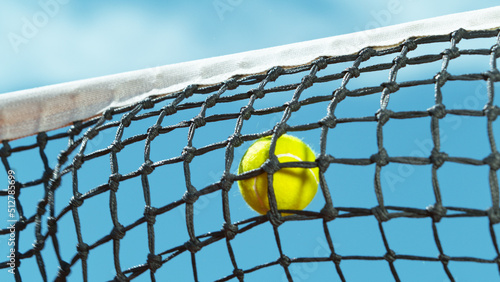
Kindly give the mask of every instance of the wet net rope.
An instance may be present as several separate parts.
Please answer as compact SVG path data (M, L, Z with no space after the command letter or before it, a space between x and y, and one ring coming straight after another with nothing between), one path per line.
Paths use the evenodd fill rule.
M350 280L343 269L344 261L385 261L396 282L401 280L397 261L439 262L445 274L452 282L456 279L449 266L450 262L457 261L496 265L500 271L500 252L494 226L500 222L498 171L500 167L500 154L495 143L494 130L500 130L498 118L500 109L494 102L495 83L500 81L496 60L500 55L499 30L468 31L461 29L450 34L409 39L397 46L385 49L366 48L353 55L319 58L307 65L289 68L275 67L265 73L232 78L216 85L204 86L193 84L181 91L164 96L152 97L130 106L108 109L101 115L86 121L78 121L64 130L37 133L35 144L14 145L16 141L3 140L0 155L6 174L12 173L11 157L22 152L37 150L45 168L39 179L25 180L19 174L7 189L0 191L1 201L14 200L18 215L15 223L0 230L2 239L15 238L15 267L7 260L0 264L2 271L13 267L16 281L21 281L25 273L37 271L44 281L65 281L73 276L88 282L90 269L88 263L95 249L106 243L112 243L115 277L101 277L108 280L127 281L140 276L156 280L156 272L184 252L190 254L193 281L205 281L198 271L200 263L196 254L219 240L224 242L234 270L216 281L247 280L250 274L272 266L280 266L288 281L294 281L290 268L293 264L310 262L330 264L339 281ZM321 210L287 211L293 215L283 217L277 209L273 189L269 187L270 210L267 215L257 216L236 222L231 217L229 191L237 186L236 182L266 172L271 181L274 172L284 167L318 167L320 172L320 189L317 197L323 197L325 204ZM279 163L271 150L269 160L259 169L237 175L231 168L240 161L234 158L235 147L247 145L261 137L273 135L271 148L283 133L320 130L319 151L315 162ZM489 167L488 187L475 187L475 189L488 189L492 199L487 210L443 205L438 174L440 168L446 162ZM392 163L430 167L434 202L424 209L385 205L381 176L384 166ZM480 217L487 218L489 223L485 228L489 232L496 257L460 257L447 255L438 231L441 220L448 217L461 218ZM485 121L489 144L489 154L480 159L449 155L441 149L440 120L450 115L468 116ZM374 167L373 189L378 205L372 208L336 206L331 194L336 185L325 180L332 164ZM334 231L328 223L340 218L368 217L376 218L385 250L380 256L339 253L332 238ZM389 156L384 143L384 127L390 119L406 120L429 117L433 147L429 156ZM433 237L439 253L436 257L400 253L392 248L383 224L397 218L430 219ZM364 158L338 158L327 151L327 137L338 125L349 123L376 123L376 139L378 151ZM290 257L282 246L280 227L287 221L321 221L330 254L322 257ZM245 255L233 250L232 239L262 224L271 224L278 252L275 260L249 268L242 268L238 258ZM449 109L443 102L442 87L455 81L481 81L486 84L487 102L481 110ZM185 186L168 189L184 189L184 196L157 206L152 206L150 178L157 168L177 163L183 165ZM109 234L96 241L88 242L83 234L78 210L94 197L109 197L109 215L112 221ZM390 98L401 89L434 84L435 105L424 111L390 111ZM169 240L155 236L156 219L178 207L185 209L186 226L172 226L172 231L186 227L188 235L183 244L164 249L156 248L158 240ZM197 173L190 164L196 158L215 150L224 150L225 169L220 180L205 187L196 187L191 183ZM194 206L198 199L213 193L219 193L222 198L222 218L212 218L220 223L221 228L205 234L196 233ZM140 178L144 210L132 224L123 225L119 218L119 194L128 192L119 189L122 182L134 178ZM126 268L119 261L127 251L120 244L126 233L146 224L148 253L142 264ZM150 154L155 138L181 128L189 129L184 150L172 158L157 160ZM337 118L336 109L346 98L376 95L380 98L380 108L370 116ZM79 171L86 163L97 158L110 158L109 182L94 187L80 187ZM208 124L234 120L234 132L229 136L220 136L220 141L196 149L192 144L197 130ZM480 73L454 74L448 72L448 64L460 56L488 56L490 64ZM143 163L132 172L121 175L119 158L122 151L131 144L142 144ZM422 80L397 81L398 72L407 66L428 64L441 61L441 69ZM294 114L300 116L302 106L327 102L323 118L315 122L291 126L287 123ZM281 119L265 130L254 134L241 134L243 125L254 116L264 116L282 112ZM389 80L372 87L349 89L349 82L363 74L383 70L388 72ZM254 102L286 91L293 91L293 99L281 105L254 110ZM23 213L23 198L36 185L44 186L34 214ZM87 144L104 130L115 130L114 140L103 149L89 151ZM50 167L45 147L53 140L67 140L68 144L58 155L56 167ZM339 81L340 87L302 100L301 95L305 89L330 81ZM247 100L246 105L230 113L207 115L207 110L217 104ZM140 121L153 117L157 118L145 132L123 139L124 130ZM435 53L411 57L413 50L420 46L437 44L448 41L448 47ZM190 109L200 109L197 115L169 126L161 126L165 119ZM460 49L460 41L491 38L494 45L475 49ZM19 241L30 225L34 225L35 239L28 251L20 252ZM60 243L60 228L76 230L77 245L68 246ZM68 204L57 214L54 201L62 190L72 190ZM301 79L293 83L267 87L279 78L301 74ZM343 63L352 63L346 70L324 75L325 71ZM47 264L44 258L47 252L55 253L59 265ZM23 261L35 258L38 270L23 267ZM61 249L77 247L72 257L63 257ZM73 225L61 225L61 219L66 215L72 217ZM68 174L72 182L61 185L61 177ZM386 62L370 64L373 58L389 58ZM81 274L71 271L77 263L81 263ZM49 277L48 268L58 270L56 277ZM203 97L202 101L190 101L192 96ZM238 92L238 88L244 86L252 90Z

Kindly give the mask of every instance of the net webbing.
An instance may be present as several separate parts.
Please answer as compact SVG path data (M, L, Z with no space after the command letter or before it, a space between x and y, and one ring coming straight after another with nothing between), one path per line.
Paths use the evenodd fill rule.
M494 102L495 83L500 81L496 60L500 55L499 30L468 31L461 29L447 35L412 38L397 46L382 50L366 48L353 55L320 58L307 65L289 68L275 67L266 73L232 78L216 85L206 86L191 85L182 91L160 97L150 97L134 105L109 109L100 116L86 121L79 121L62 131L38 133L34 144L12 145L18 142L4 140L0 155L6 173L13 169L12 156L37 149L44 168L41 178L29 181L17 174L13 189L0 191L4 202L12 190L19 219L15 223L15 280L19 281L34 270L22 267L24 261L35 257L40 277L45 281L82 276L83 281L88 281L89 273L97 270L87 267L93 251L108 243L112 243L115 280L124 282L145 274L155 281L157 272L183 253L190 253L193 280L204 281L198 270L201 263L211 263L215 266L216 262L200 262L196 255L212 244L224 240L233 270L216 281L245 280L254 273L266 268L280 266L289 281L294 281L291 265L303 263L325 263L334 268L338 281L350 280L343 268L343 261L386 261L392 275L396 281L402 280L397 265L398 261L439 262L445 274L453 282L456 278L448 264L456 261L495 265L500 269L500 255L495 227L500 221L498 171L500 167L500 156L495 143L494 132L499 130L497 119L500 109ZM320 171L320 192L316 197L324 198L324 207L319 210L285 211L294 215L282 217L277 209L272 184L273 173L284 167L317 167ZM488 185L491 202L486 210L444 205L440 186L439 169L446 163L489 167ZM381 175L384 167L394 163L415 166L428 166L431 170L431 183L435 201L427 208L385 205ZM472 218L488 218L487 228L496 257L452 256L443 246L438 226L443 218ZM483 119L486 126L490 152L481 159L449 155L441 149L440 120L451 115ZM374 166L373 190L378 204L374 208L337 206L331 194L338 185L326 181L331 165ZM384 143L384 126L392 119L405 120L429 117L433 148L428 156L390 156ZM343 218L368 217L376 218L385 253L376 256L353 253L338 252L330 223ZM397 218L430 219L433 238L438 251L437 256L425 256L401 253L392 248L384 224ZM257 216L235 222L231 215L229 192L237 186L236 181L256 176L268 172L270 211L266 216ZM376 123L376 153L362 158L338 158L327 150L328 139L339 125L353 123ZM278 228L290 221L316 221L322 221L323 236L328 245L329 255L314 257L290 257L282 244L282 231ZM246 269L239 262L244 255L233 248L232 239L265 223L272 226L278 252L275 259ZM274 154L275 141L281 134L320 130L319 149L316 162L279 163ZM483 108L478 110L448 108L443 101L442 87L457 81L482 81L486 83L487 100ZM152 202L150 179L158 168L182 163L186 187L168 187L185 191L184 197L155 206ZM79 209L94 198L108 196L112 226L100 226L112 230L97 241L88 242L83 235ZM235 148L267 135L273 135L269 160L259 169L236 176L233 168L239 161L235 156ZM433 84L435 104L426 111L390 111L390 98L402 89ZM186 226L171 226L171 232L186 227L188 236L183 243L158 250L158 241L169 239L155 237L158 218L183 205L185 209ZM211 218L222 225L222 229L202 234L195 231L196 200L214 193L222 194L222 218ZM203 187L197 187L192 183L198 172L190 164L198 157L216 150L225 151L225 168L220 180ZM133 193L119 188L123 182L135 178L140 179L145 214L138 214L133 223L124 225L123 218L119 219L119 193ZM146 224L148 253L140 265L124 267L119 260L129 251L120 245L125 235ZM151 147L157 137L180 129L188 129L187 142L182 151L174 157L153 161L156 157L151 154ZM380 106L376 114L360 117L335 117L336 110L343 100L371 95L380 96ZM109 181L95 187L81 187L80 170L90 160L106 157L110 159ZM220 136L219 141L202 147L194 148L195 133L208 124L235 121L234 132L229 136ZM448 73L449 63L462 56L489 56L490 65L480 72L463 74ZM440 61L441 69L424 79L397 81L398 72L410 65L423 65ZM142 165L129 173L121 174L120 154L132 144L143 144L143 158ZM287 124L293 115L301 115L301 107L328 102L323 118L318 121L296 125ZM270 115L282 112L282 118L261 132L242 134L243 125L253 117ZM390 79L375 86L348 89L349 82L368 73L388 70ZM277 106L255 109L255 102L287 91L293 91L292 100ZM23 213L23 199L35 186L44 186L34 214ZM76 230L76 252L72 257L62 256L62 249L75 248L61 243L60 228ZM69 145L57 156L57 165L51 168L46 145L55 140L67 140ZM115 130L114 140L103 149L89 151L89 142L107 130ZM301 100L301 94L308 88L331 81L339 81L340 87ZM207 110L219 104L247 100L241 110L207 116ZM149 118L156 118L156 122L148 124L147 131L123 139L125 129ZM449 46L439 52L411 57L412 51L418 47L448 42ZM460 49L460 41L490 38L494 44L476 49ZM28 227L34 225L35 236L34 245L21 253L20 241ZM162 126L169 117L192 109L200 109L198 114L172 125ZM58 194L72 188L68 204L57 213L55 205ZM280 78L301 75L301 81L268 87ZM44 258L48 252L55 252L59 265L47 264ZM346 70L322 75L326 71L345 63L352 63ZM61 225L62 219L71 215L74 226ZM8 224L0 233L5 239L12 235ZM81 263L82 273L70 272L77 263ZM3 270L12 268L8 260L0 264ZM60 182L64 175L70 176L71 184ZM57 269L57 277L50 277L48 269ZM375 58L382 58L384 62L369 64ZM199 101L192 101L192 97L204 97ZM238 91L249 86L250 91ZM162 144L167 151L170 144ZM93 224L99 225L99 218Z

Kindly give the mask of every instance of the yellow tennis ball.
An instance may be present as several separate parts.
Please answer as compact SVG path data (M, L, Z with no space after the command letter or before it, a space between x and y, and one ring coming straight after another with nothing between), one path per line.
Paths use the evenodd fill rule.
M302 210L311 202L317 191L319 180L319 171L317 167L311 168L283 168L274 173L273 178L273 187L277 202L277 206L279 210ZM268 182L267 173L263 173L255 177L238 181L240 191L244 199L251 208L261 214L266 214L270 209L268 197ZM275 154L280 163L305 161L314 162L315 158L314 152L303 142L299 138L286 134L278 138L275 150ZM261 167L264 162L268 159L271 139L271 135L259 139L251 145L242 158L239 167L239 174ZM282 214L285 216L290 214Z

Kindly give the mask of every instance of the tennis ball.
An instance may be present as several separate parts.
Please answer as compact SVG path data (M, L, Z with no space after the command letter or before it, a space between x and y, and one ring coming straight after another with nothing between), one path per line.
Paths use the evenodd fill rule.
M274 173L273 178L273 186L278 208L280 210L302 210L311 202L317 192L319 176L319 170L317 167L311 168L295 168L283 168ZM267 173L263 173L255 177L238 181L240 191L244 199L251 208L261 214L266 214L270 209L268 197L268 182ZM315 157L314 152L303 142L299 138L285 134L278 138L275 150L275 154L280 163L304 161L315 162ZM264 162L268 159L271 140L272 136L268 136L259 139L250 146L243 156L239 165L239 174L261 167ZM285 216L290 214L281 214Z

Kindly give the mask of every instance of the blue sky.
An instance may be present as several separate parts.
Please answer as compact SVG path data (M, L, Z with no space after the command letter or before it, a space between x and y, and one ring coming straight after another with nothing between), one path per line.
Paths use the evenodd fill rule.
M0 75L3 79L0 85L0 93L151 67L173 63L257 49L353 32L376 26L383 26L493 6L498 3L493 0L470 3L463 1L414 1L402 0L380 1L315 1L307 4L301 1L247 1L243 0L197 1L88 1L54 0L56 8L45 8L56 12L49 16L47 21L39 20L33 36L24 43L12 44L9 34L21 35L27 20L34 24L33 17L44 10L43 5L16 1L2 1L0 13L0 32L3 36L0 42L1 57ZM393 4L399 13L391 13L389 17L383 16ZM38 3L48 3L54 1L45 0Z
M432 1L400 0L378 1L263 1L233 0L197 1L99 1L44 0L30 4L7 0L0 2L0 93L257 49L354 32L361 30L494 6L499 1ZM491 204L487 180L487 168L447 164L440 169L445 205L485 209ZM434 203L428 167L410 167L391 164L384 170L397 176L382 174L386 204L422 208ZM495 258L485 218L446 220L438 226L447 255ZM373 188L374 167L330 165L327 181L339 187L331 192L336 206L370 208L377 205ZM344 255L383 255L385 250L381 242L376 220L372 217L335 220L329 224L337 252ZM451 155L483 159L490 151L486 136L484 119L461 118L442 121L442 148ZM437 257L429 219L396 219L384 224L392 248L399 253ZM390 155L429 155L430 119L391 120L386 127L385 144ZM232 242L240 268L246 269L277 260L278 254L271 225L266 223L238 236ZM279 228L285 253L291 257L329 256L320 221L286 223ZM354 126L340 125L335 128L335 138L329 139L328 152L336 157L357 158L368 157L376 151L375 124L362 123ZM85 242L90 244L109 233L112 226L107 195L89 200L80 208ZM149 180L160 187L152 190L153 206L162 206L183 196L185 184L181 164L157 168ZM183 244L188 239L183 206L157 217L156 230L158 252ZM201 281L212 281L232 273L232 267L224 241L220 241L197 253L198 269ZM484 83L457 82L442 91L460 95L445 95L447 108L481 109L486 100ZM118 197L120 221L126 226L142 216L144 206L140 179L121 182ZM192 165L194 187L201 188L219 180L224 168L224 150L218 150L193 160ZM392 278L386 261L343 261L341 265L349 281L377 280L389 282ZM222 223L220 195L208 195L197 202L195 212L197 234L220 230ZM396 265L404 281L448 281L440 263L399 261ZM122 243L122 269L143 263L147 253L146 229L144 224L128 233ZM411 91L400 90L401 95L391 98L391 110L426 110L434 104L432 85ZM90 281L113 279L112 245L107 244L89 253ZM187 129L180 129L158 137L152 149L156 161L177 156L186 143ZM86 162L80 173L82 193L105 182L109 176L109 159L105 157ZM338 279L332 263L293 264L293 281L319 281L331 277ZM462 281L472 281L478 277L493 281L500 281L495 265L451 263L450 269ZM158 280L193 281L190 258L185 252L158 270ZM40 178L41 162L34 151L17 154L10 159L21 182ZM335 111L338 117L373 115L379 106L379 95L347 100ZM193 145L197 148L225 139L234 129L234 121L206 125L199 129ZM69 261L75 253L75 233L70 213L60 221L59 236L63 258ZM125 149L120 164L121 175L136 170L142 163L144 146L142 142ZM232 221L240 221L256 215L244 202L235 184L230 193ZM272 127L282 117L280 112L266 119L254 116L244 125L243 134L262 132ZM274 266L248 275L245 281L285 281L282 267ZM326 103L313 107L303 107L298 113L304 113L301 118L292 117L289 124L317 121L326 113ZM487 58L450 65L450 73L487 71ZM43 196L43 186L36 186L22 194L26 214L31 215L39 198ZM439 62L424 68L413 67L411 72L400 71L398 79L423 78L440 69ZM88 152L107 147L114 138L114 129L106 131L90 142ZM57 212L65 206L71 196L71 180L68 174L58 192ZM41 281L35 260L23 262L21 270L25 281ZM351 88L377 84L388 78L386 72L350 82ZM288 92L281 96L256 101L256 109L283 104L292 97ZM58 152L66 147L66 141L60 140L48 144L49 163L54 167ZM295 133L319 152L319 131ZM247 100L227 105L218 104L210 114L233 112L246 104ZM200 109L181 112L164 122L163 126L192 118ZM54 252L48 251L45 258L50 281L56 273ZM23 234L21 251L28 251L34 239L32 227ZM140 126L126 130L125 138L141 133L155 121L150 119ZM336 82L303 93L304 97L331 92ZM307 209L319 211L324 204L323 196L319 193ZM233 173L249 143L235 150ZM81 281L81 265L77 262L69 281ZM160 189L165 181L163 175L169 175L168 184L182 189ZM17 145L34 143L34 136L11 143ZM7 254L5 238L0 238L0 251ZM9 282L12 277L2 270L0 280ZM149 281L149 274L144 274L136 281ZM463 180L456 179L455 175L466 175ZM47 241L46 248L51 250L52 244ZM168 143L169 150L164 149L163 143Z

